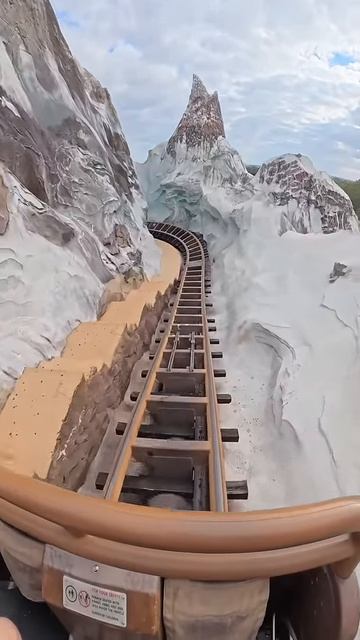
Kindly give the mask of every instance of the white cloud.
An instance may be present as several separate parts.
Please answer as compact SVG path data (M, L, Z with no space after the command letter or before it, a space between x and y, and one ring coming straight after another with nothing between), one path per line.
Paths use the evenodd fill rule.
M63 30L76 57L109 88L135 158L144 160L147 150L171 135L185 107L193 71L198 73L211 90L218 89L229 138L248 162L259 162L279 153L294 150L310 154L319 167L337 173L343 172L352 177L360 170L358 157L360 113L360 40L357 26L360 22L360 3L356 0L291 0L210 0L86 0L53 0L54 7L61 19ZM344 66L331 64L337 52L356 62Z

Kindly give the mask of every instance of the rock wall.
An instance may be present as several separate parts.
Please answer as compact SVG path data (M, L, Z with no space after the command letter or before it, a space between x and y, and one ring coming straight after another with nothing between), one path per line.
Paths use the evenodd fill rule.
M116 275L134 272L141 277L145 273L151 275L159 265L158 251L144 224L144 207L128 146L107 90L75 61L61 33L49 0L3 0L0 5L0 398L0 407L24 366L33 366L45 357L52 357L61 350L66 336L78 322L95 319L103 285Z
M282 232L291 229L304 233L315 232L331 233L340 230L358 230L359 226L350 197L326 174L316 170L310 159L300 154L294 155L288 154L274 159L262 165L255 178L255 184L267 194L272 202L283 209L281 225Z
M0 158L26 188L38 198L50 205L59 204L73 207L80 206L86 196L96 195L96 187L103 190L105 186L117 194L118 202L123 195L132 204L138 186L129 150L109 94L91 74L81 68L73 57L61 33L54 13L48 0L24 0L20 3L15 3L11 0L3 0L0 9L1 54L0 59L0 123L2 140ZM79 182L71 171L72 163L82 160L81 170L83 181Z

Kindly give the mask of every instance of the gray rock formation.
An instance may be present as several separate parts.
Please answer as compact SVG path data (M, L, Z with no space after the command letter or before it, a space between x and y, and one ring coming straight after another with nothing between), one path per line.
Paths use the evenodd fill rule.
M9 214L7 202L7 190L1 177L0 182L0 235L4 235L7 229L9 221Z
M205 86L199 77L194 74L192 87L187 107L174 133L169 140L167 147L167 152L175 157L176 143L183 143L188 147L195 147L205 143L214 144L219 137L225 138L225 130L219 101L217 91L210 95Z
M200 79L194 75L192 87L187 107L174 133L167 143L161 144L151 151L146 162L136 166L142 188L148 203L150 219L165 219L170 221L176 219L178 224L205 232L204 221L208 232L213 220L223 224L223 220L236 216L242 202L253 194L252 177L247 171L239 154L226 140L224 125L217 93L209 94Z
M329 282L331 283L335 282L338 278L346 276L347 274L351 272L351 268L344 264L339 262L335 262L333 268L333 269L329 276Z
M301 233L316 232L330 233L340 230L358 230L358 221L353 208L352 202L345 192L324 172L317 171L309 158L300 154L294 155L288 154L276 158L262 165L257 173L254 181L268 196L274 204L282 209L282 215L281 228L282 232L293 229Z

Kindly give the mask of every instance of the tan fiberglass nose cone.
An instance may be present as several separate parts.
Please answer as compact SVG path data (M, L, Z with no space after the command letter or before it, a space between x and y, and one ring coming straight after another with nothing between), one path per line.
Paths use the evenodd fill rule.
M0 618L0 636L1 640L21 640L21 636L18 630L14 624L9 620L5 618Z

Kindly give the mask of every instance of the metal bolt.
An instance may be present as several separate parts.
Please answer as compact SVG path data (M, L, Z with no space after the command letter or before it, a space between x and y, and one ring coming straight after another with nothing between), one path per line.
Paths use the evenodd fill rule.
M100 569L98 565L94 565L92 569L93 574L94 573L98 573Z

